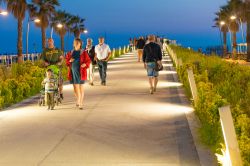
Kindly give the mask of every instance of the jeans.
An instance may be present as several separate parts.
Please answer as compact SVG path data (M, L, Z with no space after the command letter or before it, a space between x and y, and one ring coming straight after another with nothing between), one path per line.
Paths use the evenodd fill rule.
M98 61L98 66L100 78L103 84L103 82L106 82L106 78L107 74L106 75L107 69L107 62L105 61Z

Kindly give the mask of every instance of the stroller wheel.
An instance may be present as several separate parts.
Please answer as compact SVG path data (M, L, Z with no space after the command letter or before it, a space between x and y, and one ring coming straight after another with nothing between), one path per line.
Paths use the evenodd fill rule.
M42 104L42 103L41 99L39 99L38 104L40 107Z

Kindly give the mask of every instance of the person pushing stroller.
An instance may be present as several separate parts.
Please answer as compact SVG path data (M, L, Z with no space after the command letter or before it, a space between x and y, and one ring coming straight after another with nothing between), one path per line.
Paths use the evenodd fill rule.
M43 87L44 85L45 93L45 102L48 106L48 110L54 110L55 104L54 95L55 97L55 92L57 89L57 80L54 78L52 69L47 69L46 73L46 77L42 82Z

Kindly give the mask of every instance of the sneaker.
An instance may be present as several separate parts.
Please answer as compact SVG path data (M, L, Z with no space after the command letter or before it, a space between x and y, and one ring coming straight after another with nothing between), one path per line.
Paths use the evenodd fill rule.
M63 94L60 94L60 98L63 100L64 99Z
M91 86L94 86L94 83L90 83Z
M50 106L49 105L47 110L50 110Z
M54 107L52 107L51 110L54 110Z
M150 88L150 94L153 94L153 88Z
M83 110L83 106L82 105L78 107L80 108L78 109Z
M155 88L154 86L153 91L156 92L156 87Z
M103 82L103 86L106 86L106 82Z

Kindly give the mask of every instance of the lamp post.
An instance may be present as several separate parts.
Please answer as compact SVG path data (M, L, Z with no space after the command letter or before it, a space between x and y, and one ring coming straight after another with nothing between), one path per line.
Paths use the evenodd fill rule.
M28 18L27 26L26 41L26 56L28 57L29 42L29 37L30 23L31 22L39 23L40 21L40 19L35 18L37 19L32 19Z
M54 29L53 25L51 28L50 37L51 38L53 38ZM63 24L59 23L55 26L60 29L63 28Z

